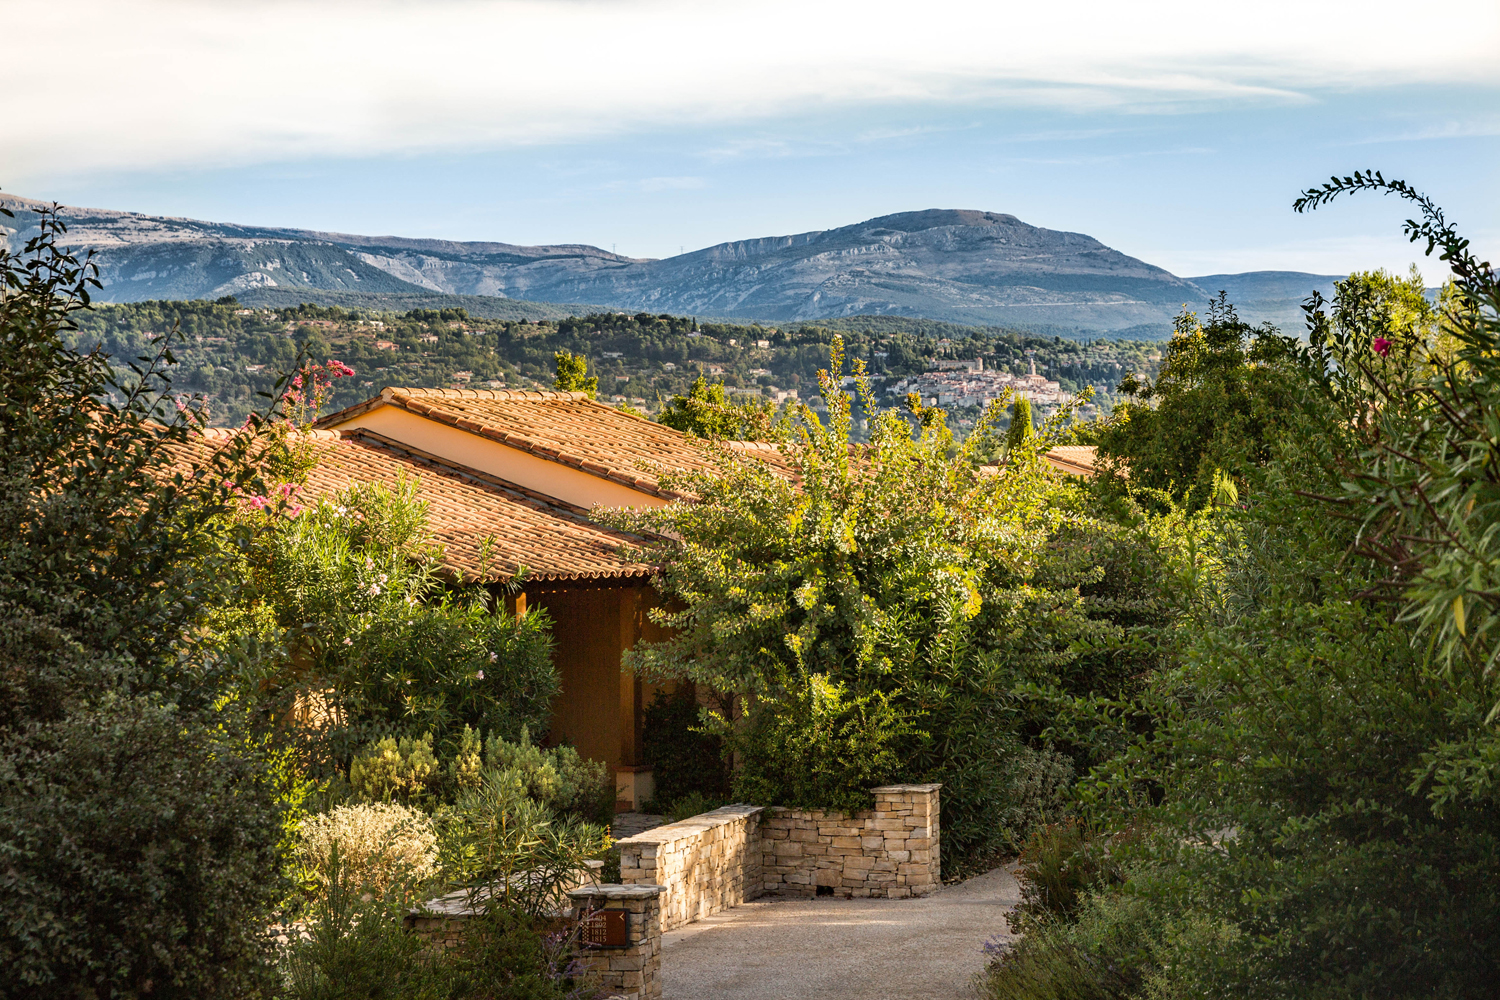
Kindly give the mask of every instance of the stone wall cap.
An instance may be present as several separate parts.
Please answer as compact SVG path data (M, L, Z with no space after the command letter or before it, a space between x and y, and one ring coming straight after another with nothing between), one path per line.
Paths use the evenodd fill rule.
M942 783L933 783L929 784L906 784L883 786L871 789L872 794L889 793L929 793L937 791L942 787Z
M600 884L569 891L568 896L573 899L579 900L603 898L608 899L645 899L656 898L666 890L664 886L653 884Z
M620 846L639 844L661 844L697 835L706 830L757 816L764 811L764 807L743 803L729 805L676 822L652 828L616 842Z

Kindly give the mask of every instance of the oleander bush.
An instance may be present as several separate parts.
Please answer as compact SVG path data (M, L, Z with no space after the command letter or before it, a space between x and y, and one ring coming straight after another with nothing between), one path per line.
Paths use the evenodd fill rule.
M220 614L221 635L243 664L244 682L258 700L273 702L294 715L312 698L321 710L307 727L308 751L325 775L348 768L355 751L370 741L387 737L420 740L430 735L439 754L452 755L465 726L515 740L523 729L544 731L559 683L551 658L550 622L540 610L518 617L494 613L490 594L479 586L455 586L441 577L414 479L356 485L301 508L294 500L277 508L245 510L242 515L250 535L241 566L248 585L234 606Z

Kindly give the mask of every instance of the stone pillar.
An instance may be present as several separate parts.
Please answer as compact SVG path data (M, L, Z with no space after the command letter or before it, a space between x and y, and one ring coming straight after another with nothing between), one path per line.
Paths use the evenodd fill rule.
M872 789L875 800L872 822L867 824L884 839L879 852L896 877L886 893L892 898L926 895L941 886L940 863L939 784L887 785Z
M633 1000L660 1000L662 989L660 973L662 928L661 909L662 886L650 884L619 885L606 883L570 891L575 916L594 913L596 934L585 933L581 960L599 976L605 996ZM624 929L616 941L609 938L622 924ZM603 943L586 944L591 937Z

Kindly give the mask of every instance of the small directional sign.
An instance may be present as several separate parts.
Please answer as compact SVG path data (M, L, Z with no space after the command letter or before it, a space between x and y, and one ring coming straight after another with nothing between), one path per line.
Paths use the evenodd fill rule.
M627 912L622 910L603 910L591 914L584 922L582 930L582 940L585 946L597 948L606 947L624 947L628 945L627 921Z

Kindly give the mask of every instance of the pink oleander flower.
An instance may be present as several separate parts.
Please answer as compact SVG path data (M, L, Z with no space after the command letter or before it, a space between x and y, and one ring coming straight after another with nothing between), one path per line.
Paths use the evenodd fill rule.
M476 680L483 681L485 676L483 669L477 671L476 676Z
M1372 344L1373 350L1383 358L1389 355L1392 346L1392 342L1382 337L1376 337Z
M351 366L337 360L331 360L328 364L328 369L332 377L340 377L353 376L355 373Z
M352 638L346 636L343 640L343 644L347 646L352 645Z

